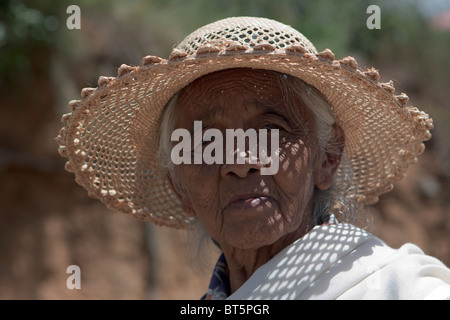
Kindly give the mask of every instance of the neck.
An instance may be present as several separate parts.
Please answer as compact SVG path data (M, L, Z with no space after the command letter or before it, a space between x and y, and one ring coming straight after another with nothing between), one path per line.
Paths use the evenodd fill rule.
M221 247L227 261L230 277L230 281L231 293L233 293L246 282L255 271L270 260L277 254L285 248L310 231L311 227L306 228L300 228L291 233L287 234L272 244L257 248L245 249L229 246L221 243Z

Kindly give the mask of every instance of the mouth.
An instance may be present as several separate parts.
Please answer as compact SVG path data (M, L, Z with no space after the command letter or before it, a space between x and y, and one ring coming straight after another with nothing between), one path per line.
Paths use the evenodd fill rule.
M238 209L240 210L256 208L265 204L269 201L270 198L266 196L258 195L247 195L245 196L240 196L231 200L231 201L227 206L228 208L233 209Z

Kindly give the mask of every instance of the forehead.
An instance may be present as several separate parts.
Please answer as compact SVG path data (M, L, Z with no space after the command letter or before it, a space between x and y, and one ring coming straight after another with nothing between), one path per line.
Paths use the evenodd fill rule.
M219 117L226 115L235 117L242 116L246 113L250 116L273 111L293 120L295 126L301 126L311 115L310 110L305 107L301 97L292 94L286 85L285 76L274 71L244 68L237 68L219 71L209 74L197 79L180 91L176 107L176 115L177 121L187 121Z
M195 106L196 109L203 106L207 103L210 106L220 103L221 99L238 98L242 101L247 102L255 100L268 105L278 105L282 99L282 94L277 76L274 72L264 70L241 68L237 69L229 69L216 72L206 75L196 80L181 90L178 100L178 105L182 106Z
M198 89L200 87L207 87L213 90L221 89L224 90L234 88L233 84L238 83L250 89L250 83L257 90L263 87L274 87L278 86L277 81L277 73L273 71L247 68L234 68L214 72L203 76L195 80L185 88L182 91L190 91L194 89ZM254 86L254 84L258 84L259 88Z

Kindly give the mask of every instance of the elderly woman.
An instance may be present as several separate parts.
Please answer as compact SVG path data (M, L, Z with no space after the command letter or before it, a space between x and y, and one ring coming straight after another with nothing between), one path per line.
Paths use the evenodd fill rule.
M431 119L418 109L406 106L408 98L405 94L395 95L392 83L380 83L378 73L374 68L361 72L351 56L337 61L330 49L318 53L309 40L296 30L275 21L261 18L241 17L221 20L201 28L184 39L173 51L168 60L153 56L145 56L141 67L121 65L117 78L100 77L98 88L82 89L82 100L71 101L69 105L73 112L63 117L64 127L58 136L59 152L68 159L66 169L75 173L76 181L111 208L157 224L176 228L189 227L192 231L211 239L222 251L204 299L444 299L450 297L450 270L437 259L427 256L416 246L407 244L398 249L391 249L379 239L348 223L361 214L364 205L375 203L379 195L390 190L393 182L403 176L407 168L424 149L422 142L430 138Z

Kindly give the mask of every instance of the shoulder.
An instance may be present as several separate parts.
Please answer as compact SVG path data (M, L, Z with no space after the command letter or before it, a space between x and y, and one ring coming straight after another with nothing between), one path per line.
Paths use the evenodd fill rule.
M344 299L348 298L383 299L450 299L450 269L439 260L434 257L427 255L416 245L408 243L397 249L392 248L376 237L372 236L348 257L342 257L343 261L348 259L353 260L352 265L353 276L359 281L350 287L338 297Z
M390 299L447 299L450 295L450 270L439 260L426 255L416 245L406 244L398 249L391 248L378 238L362 229L349 224L317 226L306 235L287 247L255 272L246 283L229 298L234 299Z
M319 271L309 285L301 293L297 298L302 299L441 299L450 299L450 269L437 259L427 255L416 245L408 243L397 249L391 247L377 237L359 228L349 224L338 224L313 229L309 234L293 247L303 247L303 253L307 253L310 249L316 258L314 269ZM317 266L322 266L321 271Z

